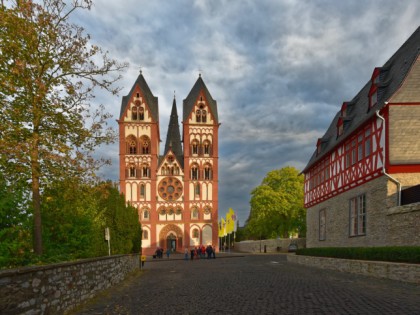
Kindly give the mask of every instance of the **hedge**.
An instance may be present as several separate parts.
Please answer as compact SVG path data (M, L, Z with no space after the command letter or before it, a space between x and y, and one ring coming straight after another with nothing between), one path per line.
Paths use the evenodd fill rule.
M363 260L382 261L406 263L413 263L420 264L420 247L410 247L405 247L335 247L313 248L303 248L296 251L296 255L301 255L323 257L350 259Z

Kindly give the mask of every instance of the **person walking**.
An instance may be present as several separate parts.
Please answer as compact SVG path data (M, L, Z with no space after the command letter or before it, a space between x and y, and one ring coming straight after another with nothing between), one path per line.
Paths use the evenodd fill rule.
M169 259L171 250L168 248L166 251L167 258Z
M184 253L184 258L187 262L188 259L188 256L189 252L187 247L186 246Z

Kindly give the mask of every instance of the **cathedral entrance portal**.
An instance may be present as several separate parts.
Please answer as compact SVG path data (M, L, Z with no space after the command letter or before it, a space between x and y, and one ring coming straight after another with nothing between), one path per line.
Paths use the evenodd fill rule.
M159 236L159 241L160 247L164 248L165 250L169 249L174 252L178 250L182 250L183 246L183 233L180 227L176 225L172 224L168 224L160 231Z

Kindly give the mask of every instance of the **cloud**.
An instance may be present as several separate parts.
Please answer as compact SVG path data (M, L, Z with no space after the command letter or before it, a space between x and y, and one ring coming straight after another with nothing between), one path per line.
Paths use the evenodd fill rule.
M74 21L84 26L94 42L110 52L113 58L131 63L120 84L124 89L118 97L99 92L96 101L103 104L115 117L110 123L116 128L122 95L126 95L131 88L141 68L152 92L159 98L160 132L164 145L172 101L175 91L179 116L182 117L182 100L187 96L200 72L212 95L218 102L220 125L219 176L219 214L223 216L230 207L237 211L240 222L244 223L248 216L250 191L260 184L267 172L289 165L303 169L315 148L317 138L323 135L342 103L353 98L369 79L374 68L383 64L404 42L418 26L420 4L413 0L406 1L403 5L395 0L345 1L323 0L299 2L290 0L272 1L183 0L179 1L112 1L98 0L91 11L79 14ZM118 145L99 148L97 154L112 157L113 165L102 170L102 176L118 181Z

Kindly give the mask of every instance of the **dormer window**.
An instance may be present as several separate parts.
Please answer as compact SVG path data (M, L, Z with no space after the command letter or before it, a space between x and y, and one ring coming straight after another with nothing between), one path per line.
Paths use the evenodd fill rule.
M349 103L345 102L342 104L341 111L341 117L343 117L343 118L347 116L348 104Z
M344 128L344 121L341 116L338 120L337 125L337 137L341 136L343 134Z
M368 96L369 98L369 109L376 105L378 100L378 95L377 97L378 91L379 78L380 72L380 68L375 68L372 75L371 80L371 85Z
M321 153L322 149L322 142L321 138L318 138L317 145L317 155L319 155Z

